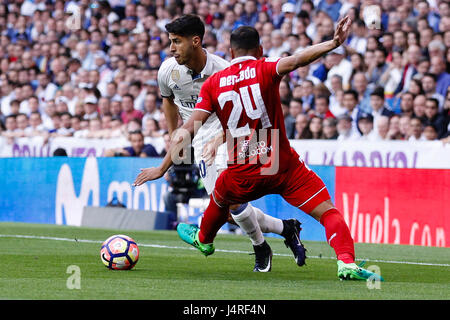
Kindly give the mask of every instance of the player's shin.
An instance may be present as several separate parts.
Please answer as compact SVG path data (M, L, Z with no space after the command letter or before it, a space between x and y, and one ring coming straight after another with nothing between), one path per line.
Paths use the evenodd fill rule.
M203 215L200 227L199 238L200 242L205 244L212 243L216 235L220 228L224 225L227 220L228 216L228 206L219 206L214 199L213 195L211 195L209 204Z
M353 263L355 258L354 242L351 236L350 231L343 217L337 209L333 208L328 210L321 215L320 222L325 228L326 238L328 243L334 250L336 254L337 258L345 263Z
M251 241L254 246L262 244L264 241L264 237L263 235L257 219L256 214L253 207L249 203L245 203L234 209L230 211L234 220L245 233L250 237Z
M276 218L264 213L262 210L256 207L252 207L256 215L256 217L262 233L273 233L281 235L283 231L284 226L283 225L283 221L280 219ZM252 206L250 203L247 205Z

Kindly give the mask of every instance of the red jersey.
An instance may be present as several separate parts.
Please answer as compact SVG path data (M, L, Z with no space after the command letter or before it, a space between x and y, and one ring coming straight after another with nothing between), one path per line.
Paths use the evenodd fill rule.
M228 168L234 172L253 175L270 175L286 171L290 160L293 156L298 158L298 154L291 148L286 134L279 92L279 85L282 77L277 73L276 68L279 58L275 59L264 58L259 60L250 56L244 56L232 60L230 67L216 73L207 79L201 89L196 106L197 109L211 113L215 112L221 123L227 138L229 159Z

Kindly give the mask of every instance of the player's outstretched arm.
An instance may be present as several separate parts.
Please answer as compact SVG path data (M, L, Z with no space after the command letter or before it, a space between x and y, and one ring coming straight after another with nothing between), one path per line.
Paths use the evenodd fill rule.
M178 108L175 103L174 104L173 98L165 98L164 96L161 108L165 116L168 128L169 135L173 135L171 134L177 129L178 123L178 116L179 118Z
M297 54L287 57L280 59L278 63L277 69L278 75L284 75L295 70L300 67L307 65L311 63L325 54L340 46L345 40L349 33L352 20L347 16L340 20L335 31L334 38L331 40L327 41L311 46Z
M211 114L203 111L194 110L189 120L180 128L175 131L172 137L169 149L160 166L156 167L141 169L141 171L134 181L133 186L139 186L145 183L145 182L155 180L161 178L173 163L181 163L180 152L186 148L191 142L196 132L209 117Z

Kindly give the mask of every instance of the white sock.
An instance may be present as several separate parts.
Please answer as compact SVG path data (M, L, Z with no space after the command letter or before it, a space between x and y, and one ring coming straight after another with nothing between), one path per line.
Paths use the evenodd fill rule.
M271 216L267 214L266 214L260 209L256 207L252 207L256 215L260 228L263 233L269 233L269 232L281 235L282 231L283 231L284 227L282 220ZM251 206L250 202L248 206Z
M253 245L261 245L264 241L264 237L263 235L257 219L256 214L253 208L250 204L243 204L241 208L237 210L234 210L235 214L231 211L233 219L239 226L250 238ZM245 206L245 209L242 207Z

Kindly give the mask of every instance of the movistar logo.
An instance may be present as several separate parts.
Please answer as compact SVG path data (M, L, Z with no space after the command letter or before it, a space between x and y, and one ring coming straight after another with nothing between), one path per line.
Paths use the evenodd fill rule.
M99 192L100 188L98 166L96 158L92 157L88 157L85 164L81 186L81 189L78 196L75 191L72 174L69 164L63 164L58 174L56 190L56 203L55 216L56 224L63 224L63 214L67 225L73 225L80 226L81 224L83 208L88 204L88 199L92 193L92 206L99 206Z
M163 198L167 190L167 184L163 183L157 188L157 183L152 183L146 184L132 189L130 181L118 181L114 180L107 184L104 182L101 184L97 159L94 157L87 157L83 171L81 185L79 193L75 189L71 167L66 163L62 165L58 173L56 189L55 210L55 222L60 225L64 224L76 226L80 226L82 221L83 212L83 208L87 206L100 206L100 191L101 185L107 193L106 203L110 202L115 195L120 202L124 203L126 198L126 204L128 209L134 209L158 211L164 211L165 207Z

